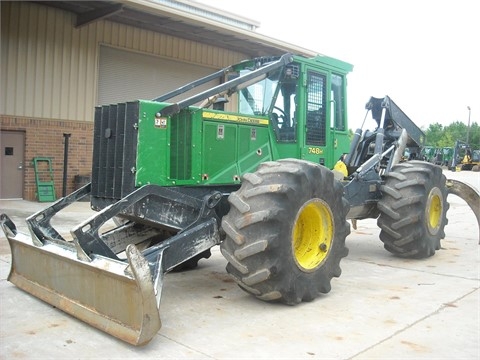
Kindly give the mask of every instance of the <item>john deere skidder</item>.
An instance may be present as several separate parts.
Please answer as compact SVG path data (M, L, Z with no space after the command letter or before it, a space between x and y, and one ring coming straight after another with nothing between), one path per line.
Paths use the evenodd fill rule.
M200 259L209 257L211 248L218 245L227 261L227 270L243 290L264 301L279 302L291 305L312 300L331 289L331 279L341 275L340 260L349 253L344 242L350 231L349 219L377 218L385 248L398 256L420 258L431 257L440 246L447 220L447 193L453 192L465 199L480 218L478 207L479 195L475 189L455 181L447 181L440 167L423 161L403 161L404 151L422 147L425 134L388 98L368 100L367 111L375 121L374 131L357 130L352 141L348 138L346 76L353 68L350 64L325 56L310 58L286 54L280 57L261 57L231 66L151 101L140 100L97 107L95 111L92 182L28 218L30 236L20 233L6 214L1 215L3 229L8 239L13 257L8 280L31 294L104 331L135 345L147 344L161 327L159 311L164 277L170 270L195 267ZM64 239L49 222L57 212L86 196L90 196L91 206L97 213L71 230L73 240ZM220 84L178 102L167 102L215 79ZM103 232L104 224L114 218L117 227ZM345 154L349 155L334 168L336 161Z

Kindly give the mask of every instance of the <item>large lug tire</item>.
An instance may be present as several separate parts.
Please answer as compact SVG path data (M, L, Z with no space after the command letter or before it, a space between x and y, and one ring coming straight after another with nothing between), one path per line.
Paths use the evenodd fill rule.
M341 276L340 260L349 254L344 242L350 231L350 226L346 219L349 208L348 202L343 198L343 187L340 182L336 181L333 174L329 169L306 161L291 159L263 163L255 173L245 174L240 189L229 196L230 211L222 220L222 227L227 236L221 245L221 251L228 262L226 269L242 289L264 301L279 302L292 305L305 301L311 301L323 293L328 293L331 288L331 278Z
M381 230L380 237L386 250L398 256L406 258L426 258L434 255L436 250L440 249L440 242L445 236L444 228L447 223L446 213L449 207L447 200L446 178L443 174L441 168L430 163L419 161L411 161L396 165L386 176L385 182L381 189L383 198L377 203L380 214L377 223Z

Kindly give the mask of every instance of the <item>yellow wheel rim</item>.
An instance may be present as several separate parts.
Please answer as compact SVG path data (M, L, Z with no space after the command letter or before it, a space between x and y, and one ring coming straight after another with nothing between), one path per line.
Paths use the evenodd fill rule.
M305 204L298 212L293 229L293 251L295 260L297 265L302 271L311 272L321 264L327 257L330 252L333 240L334 228L333 216L329 206L323 201L319 199L313 199Z
M442 221L443 207L443 203L442 199L443 199L441 192L438 188L433 188L430 192L427 202L426 210L426 214L427 226L429 231L433 236L437 233L440 227Z

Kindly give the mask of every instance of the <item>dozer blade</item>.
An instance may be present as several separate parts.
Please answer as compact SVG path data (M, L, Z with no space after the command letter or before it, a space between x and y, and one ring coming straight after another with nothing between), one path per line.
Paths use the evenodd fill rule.
M65 241L46 240L42 245L33 243L32 238L17 232L15 225L6 215L2 215L1 224L8 239L12 256L10 273L7 280L23 290L103 331L134 345L142 345L148 343L161 327L161 322L150 269L147 262L134 245L128 245L126 251L128 263L96 255L90 261L79 260L75 245Z
M467 184L460 181L451 179L447 179L446 186L449 193L456 195L462 199L467 203L474 213L476 217L479 230L479 245L480 243L480 194L478 190L471 186Z

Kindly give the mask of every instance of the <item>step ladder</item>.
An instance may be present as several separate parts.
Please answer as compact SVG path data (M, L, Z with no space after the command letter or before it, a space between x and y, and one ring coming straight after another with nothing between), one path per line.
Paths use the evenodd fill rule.
M56 200L56 196L55 191L52 164L51 158L45 157L34 157L33 162L37 191L37 197L39 202L52 202Z

